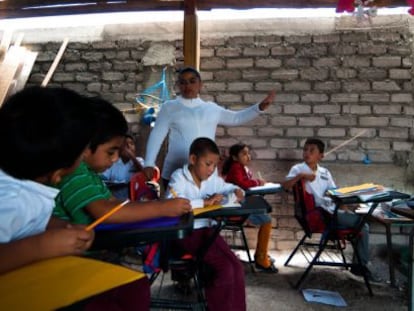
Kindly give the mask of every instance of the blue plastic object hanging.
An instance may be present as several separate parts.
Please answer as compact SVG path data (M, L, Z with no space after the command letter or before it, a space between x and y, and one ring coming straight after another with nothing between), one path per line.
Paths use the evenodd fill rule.
M148 98L152 98L156 102L155 106L147 108L144 113L142 117L142 121L144 124L153 126L155 123L156 117L162 103L171 98L170 97L169 91L166 79L166 73L167 67L164 67L162 71L160 81L154 84L147 88L135 98L138 103L145 103ZM157 94L159 91L159 97L153 94Z
M362 161L364 164L371 164L372 162L370 158L369 157L368 153L366 153Z

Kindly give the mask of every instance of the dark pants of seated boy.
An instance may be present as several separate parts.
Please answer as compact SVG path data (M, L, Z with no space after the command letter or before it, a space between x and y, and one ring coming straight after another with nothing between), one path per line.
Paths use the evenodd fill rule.
M211 277L203 282L205 286L205 293L209 310L220 311L241 311L246 310L245 288L244 273L244 269L240 261L231 250L228 245L220 235L215 240L207 250L202 260L203 264L207 265L212 269L212 273ZM195 257L214 231L210 228L202 228L194 230L192 234L184 239L175 241L174 244L181 249L183 253L189 253Z

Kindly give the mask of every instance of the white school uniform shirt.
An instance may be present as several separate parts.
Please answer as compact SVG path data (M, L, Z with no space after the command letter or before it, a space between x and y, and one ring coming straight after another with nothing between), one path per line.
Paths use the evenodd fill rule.
M331 174L328 169L317 165L317 169L315 173L316 177L314 181L305 181L305 190L314 196L315 205L321 207L327 211L333 213L335 209L335 205L331 199L325 195L326 191L330 189L337 188ZM304 162L302 162L293 166L286 177L286 179L292 179L300 173L307 173L312 174L314 173L310 167Z
M188 154L190 146L194 139L201 137L205 137L215 140L216 131L217 125L232 126L236 126L250 121L257 117L261 112L258 104L242 110L236 111L228 110L220 106L213 102L204 101L200 98L188 99L178 96L176 99L170 100L163 103L157 117L155 125L150 134L147 142L145 158L145 166L156 166L155 162L162 143L168 133L168 150L163 165L162 178L169 179L172 173L177 169L182 167L188 160Z
M190 200L193 209L204 207L204 199L214 194L222 194L229 197L229 201L234 201L234 191L241 188L233 184L227 183L217 174L217 170L206 180L201 182L200 188L196 185L188 168L188 163L180 169L177 169L171 176L169 183L169 185L176 193L178 197L186 198ZM214 222L210 219L194 219L194 229L197 229L205 227L210 227ZM167 198L172 198L173 196L170 191L167 191Z
M132 160L130 160L125 163L123 161L120 157L111 167L104 171L101 175L104 181L109 181L117 183L128 182L130 181L131 177L135 172L135 168L134 164ZM140 157L136 157L137 161L143 166L144 164L144 160Z
M6 243L11 241L20 239L40 233L45 231L55 205L55 198L60 190L29 180L20 180L13 177L0 170L0 243Z

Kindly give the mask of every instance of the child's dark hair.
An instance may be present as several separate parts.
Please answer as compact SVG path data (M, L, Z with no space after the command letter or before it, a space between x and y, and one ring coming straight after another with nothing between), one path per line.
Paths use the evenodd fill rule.
M119 110L109 102L101 98L97 97L93 98L91 103L94 111L95 117L97 124L97 128L94 135L91 140L89 147L93 154L95 152L98 146L103 144L109 141L115 137L121 136L125 137L128 131L128 125L126 120L121 111Z
M91 108L89 104L89 99L70 90L62 88L51 88L31 87L22 90L9 98L0 109L0 140L4 150L0 154L0 168L13 177L20 179L36 179L59 169L71 167L88 144L95 129L95 125Z
M305 142L304 146L305 145L310 145L308 144L316 145L320 153L324 153L325 147L325 145L322 140L315 138L308 138Z
M245 147L249 147L245 144L239 143L240 144L235 144L230 147L229 151L229 155L225 161L223 165L222 171L222 175L226 175L229 171L233 162L234 162L233 156L236 157L237 157L241 150L242 151Z
M211 153L219 155L220 154L219 149L215 142L209 138L204 137L200 137L200 138L195 139L192 143L190 147L190 155L194 155L198 157L203 155L207 153Z
M135 140L134 136L130 133L126 133L125 136L125 138L128 138L134 141L135 141Z
M192 67L184 67L178 71L178 75L179 79L184 73L192 73L194 75L201 81L201 76L199 72L199 71Z

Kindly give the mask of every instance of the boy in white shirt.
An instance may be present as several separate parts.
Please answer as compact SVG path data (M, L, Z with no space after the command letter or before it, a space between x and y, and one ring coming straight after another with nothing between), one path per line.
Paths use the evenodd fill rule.
M111 167L104 171L101 175L103 181L107 184L111 191L114 196L119 199L127 199L129 196L129 183L132 175L135 173L143 170L144 159L136 156L136 148L133 136L129 134L127 134L124 141L122 146L119 152L119 158Z
M71 255L81 255L91 246L95 232L85 230L85 226L72 224L52 216L52 211L55 205L55 198L59 191L54 186L66 175L74 171L80 164L84 150L88 145L96 129L92 107L89 99L67 89L55 88L31 87L14 94L0 107L0 140L7 149L0 153L0 276L8 272L42 260ZM149 310L150 294L148 279L142 278L108 290L83 301L77 310ZM30 281L39 283L37 288L44 289L46 277L40 276ZM67 291L75 291L85 284L84 279L81 283L68 284ZM27 280L23 278L10 286L17 289ZM64 275L63 271L51 271L51 275ZM64 307L64 301L57 302ZM68 265L68 273L73 270Z
M314 196L315 206L320 207L332 215L335 210L335 205L331 198L326 195L326 190L336 188L336 186L332 176L328 169L320 166L319 162L323 159L325 146L321 139L311 138L306 140L303 149L303 158L304 162L295 165L291 168L282 185L285 189L290 189L302 178L305 182L305 190ZM362 264L368 276L372 281L376 280L367 267L369 259L369 227L366 223L361 230L362 236L358 241L357 245ZM338 225L347 228L351 228L357 226L360 220L360 216L356 214L344 206L343 209L338 210L337 215ZM361 277L363 272L356 267L351 267L351 273Z
M235 199L240 202L244 197L244 193L238 186L227 183L217 174L217 166L220 156L219 150L215 142L208 138L202 137L194 140L190 148L189 163L182 168L177 170L172 174L167 192L168 197L181 197L189 199L193 209L211 205L221 204L225 196L229 198L226 200L233 203ZM211 267L213 271L211 279L207 281L205 291L208 305L210 310L221 311L239 311L246 310L244 273L244 269L239 260L234 254L221 236L217 236L213 243L207 250L203 259L203 263ZM214 230L210 227L211 221L207 219L196 219L194 226L194 230L191 235L174 243L183 254L191 253L194 257Z

